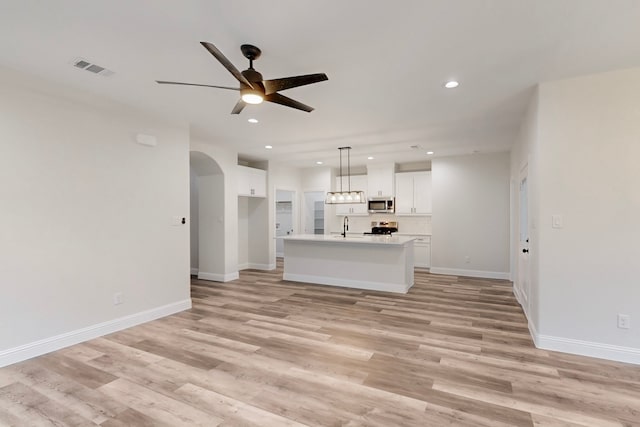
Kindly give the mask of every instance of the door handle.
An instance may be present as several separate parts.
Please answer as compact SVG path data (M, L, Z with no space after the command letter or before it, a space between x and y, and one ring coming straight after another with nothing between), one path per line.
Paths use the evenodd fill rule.
M524 253L528 253L529 251L529 249L522 249L523 254Z

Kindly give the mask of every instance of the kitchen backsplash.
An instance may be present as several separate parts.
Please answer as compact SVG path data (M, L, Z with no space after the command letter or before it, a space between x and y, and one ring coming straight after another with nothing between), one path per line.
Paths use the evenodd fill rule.
M431 234L431 216L399 216L392 214L373 214L366 216L349 216L349 233L363 233L371 230L371 221L398 221L398 232L402 234ZM343 217L334 215L330 223L329 228L330 232L342 232L342 225Z

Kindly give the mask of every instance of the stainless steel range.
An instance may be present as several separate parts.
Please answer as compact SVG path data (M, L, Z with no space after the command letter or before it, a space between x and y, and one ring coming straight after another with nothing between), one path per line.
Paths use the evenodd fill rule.
M365 232L364 235L390 235L398 231L398 223L395 221L372 221L371 224L372 227L371 232Z

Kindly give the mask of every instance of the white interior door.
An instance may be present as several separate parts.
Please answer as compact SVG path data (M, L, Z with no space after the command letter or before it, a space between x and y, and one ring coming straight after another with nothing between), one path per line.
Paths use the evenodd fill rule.
M528 189L528 169L526 165L521 171L520 175L519 186L519 244L518 267L518 287L523 298L523 305L528 308L528 300L530 279L529 258L529 239L530 231Z

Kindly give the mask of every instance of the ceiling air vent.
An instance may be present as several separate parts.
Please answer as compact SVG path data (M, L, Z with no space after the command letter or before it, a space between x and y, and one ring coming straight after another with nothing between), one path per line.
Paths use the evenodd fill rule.
M96 64L94 64L87 60L82 58L77 58L72 61L72 65L77 68L96 74L106 77L110 76L114 74L114 72Z

